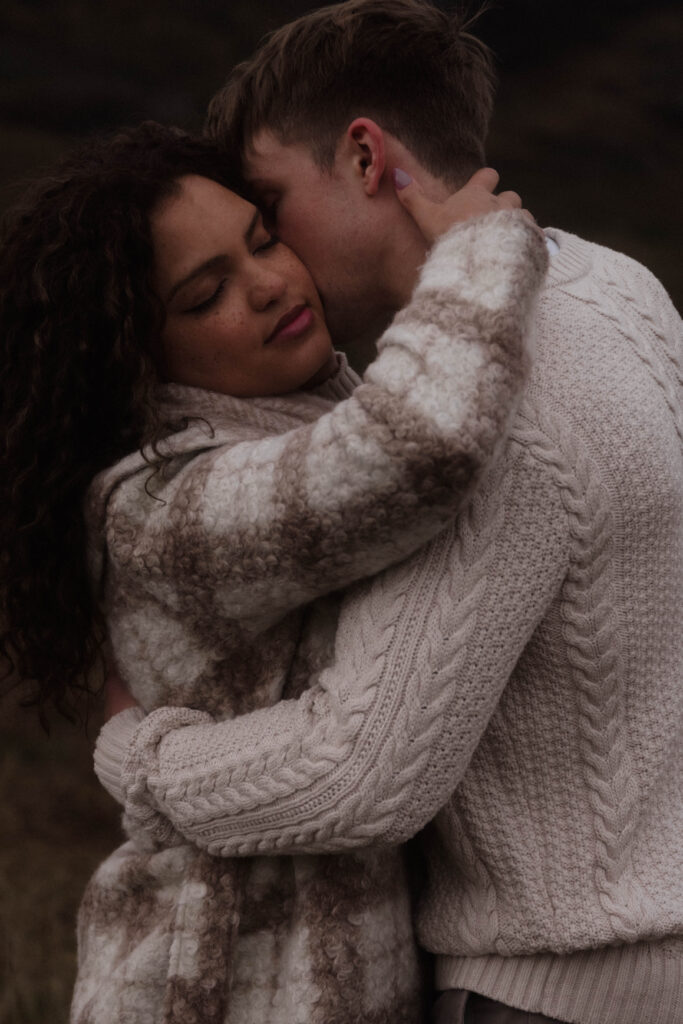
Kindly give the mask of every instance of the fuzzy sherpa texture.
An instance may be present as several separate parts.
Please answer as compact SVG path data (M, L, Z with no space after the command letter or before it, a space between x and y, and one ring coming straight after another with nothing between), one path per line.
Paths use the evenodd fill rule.
M112 723L110 734L127 750L122 779L130 814L154 814L161 833L170 826L217 855L336 850L404 840L434 818L422 836L429 869L418 922L421 942L436 955L439 986L475 990L504 1003L579 1024L666 1024L683 1019L682 585L683 581L683 332L680 318L656 279L631 259L554 230L560 250L553 258L536 315L537 357L504 453L451 529L403 564L355 587L346 597L339 622L335 663L304 698L221 725L200 714L188 728L172 709L158 710L144 722Z
M524 344L533 303L548 257L539 234L519 213L504 213L458 226L437 244L428 258L410 304L395 320L379 343L379 355L359 386L344 369L347 400L334 404L344 389L340 378L314 393L247 401L175 386L162 394L170 423L191 422L168 437L163 449L171 458L154 473L142 455L135 453L98 477L90 491L91 562L107 616L114 653L123 675L147 712L171 704L184 722L206 712L221 720L270 705L299 687L331 660L338 601L322 597L407 556L447 524L497 450L522 386L528 361ZM79 917L79 971L72 1011L73 1024L111 1024L200 1021L218 1024L412 1024L420 1019L419 975L402 854L397 848L352 852L333 857L215 858L189 845L167 824L160 829L156 809L139 800L125 817L131 841L103 864L88 888Z

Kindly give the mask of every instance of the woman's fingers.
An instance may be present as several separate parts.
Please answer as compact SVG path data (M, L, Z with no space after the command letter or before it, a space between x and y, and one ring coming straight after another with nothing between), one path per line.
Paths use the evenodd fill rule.
M522 209L522 200L518 193L511 191L507 191L502 193L501 193L496 197L498 201L498 205L500 209Z
M413 218L425 239L431 243L457 223L495 211L522 208L522 200L516 192L507 191L497 195L492 194L499 181L499 175L493 168L485 167L475 172L464 186L442 202L435 202L425 195L419 183L399 167L393 170L394 183L399 200Z
M493 193L499 183L500 177L497 171L490 167L484 167L475 172L468 181L466 187L473 186L480 187L491 193Z
M416 180L411 177L408 173L396 167L392 172L395 189L401 201L406 208L411 208L422 201L427 201L422 188Z
M413 218L426 240L431 243L447 228L440 228L440 220L437 208L442 204L437 204L427 199L419 183L401 169L397 168L393 170L393 180L397 195L401 203Z

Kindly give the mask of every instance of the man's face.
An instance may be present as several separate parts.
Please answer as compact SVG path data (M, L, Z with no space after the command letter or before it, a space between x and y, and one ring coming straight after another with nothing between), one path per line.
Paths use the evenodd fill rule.
M390 227L377 220L381 213L368 203L351 165L338 161L330 171L319 169L306 145L293 144L283 145L269 130L262 130L254 137L244 156L244 175L264 213L267 225L307 266L321 295L329 328L336 343L346 345L376 338L392 313L392 299L386 284L386 261L383 256Z

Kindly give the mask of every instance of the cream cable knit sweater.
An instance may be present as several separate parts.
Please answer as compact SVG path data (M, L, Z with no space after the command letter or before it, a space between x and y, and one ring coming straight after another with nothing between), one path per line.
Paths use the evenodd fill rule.
M439 986L470 988L512 1005L580 1024L670 1024L683 1018L683 829L681 759L683 498L682 321L658 282L630 259L555 230L560 252L553 260L537 316L537 359L505 452L453 528L403 564L355 587L345 599L337 635L335 662L305 696L220 726L198 711L192 720L166 708L140 722L133 712L118 716L101 735L98 757L113 781L116 750L128 750L120 777L129 815L166 839L170 823L192 842L222 855L334 850L406 840L436 815L422 839L429 866L418 928L423 944L438 955Z
M246 401L174 386L165 390L168 423L185 424L164 442L170 458L153 474L142 455L135 453L97 477L91 489L88 511L94 577L99 581L117 663L146 710L172 703L206 709L221 719L279 700L289 674L289 693L332 653L335 600L325 599L304 614L299 605L403 558L446 524L498 443L522 383L528 314L547 262L539 234L518 214L498 214L455 228L433 249L409 307L398 316L381 341L379 357L348 400L334 406L334 399L351 394L354 382L344 375L316 393ZM133 839L104 863L89 886L79 917L79 973L71 1017L78 1024L201 1020L203 1024L353 1024L414 1024L418 1016L418 980L406 885L399 850L367 851L335 858L258 858L245 862L211 858L185 842L160 850L174 835L152 836L136 812L126 819ZM178 710L190 722L196 711Z

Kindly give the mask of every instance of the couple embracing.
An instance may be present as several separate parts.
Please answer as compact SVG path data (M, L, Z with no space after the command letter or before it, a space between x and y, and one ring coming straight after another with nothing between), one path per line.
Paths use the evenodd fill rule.
M105 631L117 668L107 685L110 718L97 741L95 770L123 808L129 840L99 868L82 901L73 1024L192 1021L243 1024L397 1024L560 1020L580 1024L666 1024L683 1014L680 763L681 372L681 322L659 282L632 260L558 230L539 231L514 193L493 194L498 177L483 164L492 85L489 57L461 20L415 0L354 0L312 13L272 35L211 102L205 140L149 124L88 146L27 202L7 234L2 259L3 362L15 385L5 394L6 478L16 480L15 535L3 541L5 618L17 660L54 700L77 686ZM360 380L331 345L334 339L367 366ZM57 552L48 540L61 527L66 541ZM68 601L71 626L55 626ZM45 561L61 578L56 595Z

